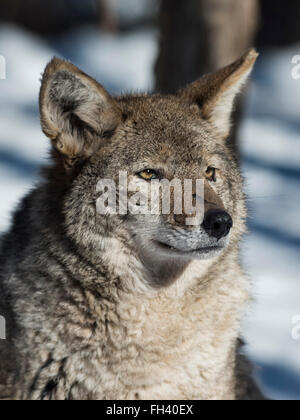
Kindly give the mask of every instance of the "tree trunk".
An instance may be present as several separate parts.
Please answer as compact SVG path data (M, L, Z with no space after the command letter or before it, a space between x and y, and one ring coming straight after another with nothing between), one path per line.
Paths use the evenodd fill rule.
M240 56L253 44L257 28L259 13L259 4L257 0L161 0L160 23L161 36L160 45L160 53L156 65L156 90L165 93L175 93L178 88L195 80L205 73L212 72L234 61ZM232 142L235 147L236 139L236 130L233 130L233 137ZM240 114L240 106L238 106L236 117Z
M99 1L100 19L100 26L103 31L107 33L114 34L118 31L118 22L116 10L114 2L110 0L98 0Z

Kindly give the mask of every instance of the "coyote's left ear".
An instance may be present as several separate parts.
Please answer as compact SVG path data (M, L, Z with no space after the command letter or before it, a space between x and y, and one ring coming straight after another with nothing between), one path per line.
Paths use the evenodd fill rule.
M69 62L54 58L47 66L42 79L42 85L40 95L40 104L41 122L43 131L52 141L54 148L62 155L68 167L79 158L88 158L101 145L101 141L114 131L121 122L122 114L116 102L102 86Z
M179 95L190 103L195 104L199 106L202 117L212 123L222 137L228 136L230 132L230 121L234 103L236 97L246 82L256 61L258 54L253 48L237 61L213 74L209 74L179 91Z

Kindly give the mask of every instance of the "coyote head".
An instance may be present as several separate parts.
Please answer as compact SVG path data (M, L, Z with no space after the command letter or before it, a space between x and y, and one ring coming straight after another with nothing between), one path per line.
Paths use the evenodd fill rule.
M237 243L244 228L245 213L241 177L228 143L231 114L236 96L246 82L258 55L252 49L235 63L213 74L207 75L172 96L152 95L130 95L113 98L102 86L70 63L55 58L47 67L43 77L40 98L41 121L44 133L51 139L55 164L52 172L60 173L58 183L65 186L62 208L65 232L80 246L99 256L105 247L105 238L120 242L124 248L135 254L146 268L153 271L155 267L185 264L194 259L211 259L219 257L229 246ZM203 212L195 225L187 225L186 220L191 212L176 213L172 207L169 214L141 214L129 212L111 215L98 213L96 204L99 193L97 186L100 179L109 179L119 184L120 172L125 180L141 188L151 182L179 180L202 180L202 189L200 194L193 188L192 199L197 203L197 198L203 202ZM173 188L169 198L174 202Z

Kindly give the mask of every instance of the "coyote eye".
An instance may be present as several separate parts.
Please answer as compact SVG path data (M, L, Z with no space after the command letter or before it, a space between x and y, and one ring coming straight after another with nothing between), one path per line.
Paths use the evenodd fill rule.
M153 170L149 169L142 171L137 174L139 177L147 181L150 181L155 179L159 179L159 176L157 172Z
M217 180L217 169L213 167L208 167L206 171L206 177L208 180L212 182L216 182Z

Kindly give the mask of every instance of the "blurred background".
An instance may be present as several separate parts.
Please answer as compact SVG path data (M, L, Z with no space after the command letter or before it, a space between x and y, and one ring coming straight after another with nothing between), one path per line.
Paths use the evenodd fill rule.
M248 343L247 353L257 365L256 375L268 396L277 399L300 399L300 342L292 338L292 319L300 313L300 65L300 4L298 0L176 0L0 0L0 233L8 228L12 210L37 179L39 166L47 162L48 142L40 130L38 111L39 80L44 67L54 54L70 60L101 82L111 93L146 90L151 91L173 92L186 83L233 61L249 47L255 45L261 54L246 96L240 100L235 113L235 124L230 142L237 152L245 175L249 210L249 233L243 244L243 259L252 281L254 301L244 320L243 334Z

